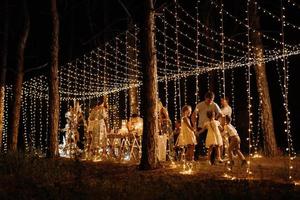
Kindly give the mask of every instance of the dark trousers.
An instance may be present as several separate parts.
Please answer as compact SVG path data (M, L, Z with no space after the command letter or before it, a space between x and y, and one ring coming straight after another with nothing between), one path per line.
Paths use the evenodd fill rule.
M199 160L199 157L202 156L206 156L205 140L207 135L207 131L206 129L203 133L199 134L198 133L196 137L197 139L197 143L195 147L195 149L194 156L195 160ZM197 132L201 130L201 128L199 128L198 127Z

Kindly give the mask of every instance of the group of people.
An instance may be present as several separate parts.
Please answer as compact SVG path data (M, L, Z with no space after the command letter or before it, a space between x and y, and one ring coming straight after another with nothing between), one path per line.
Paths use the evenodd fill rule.
M197 104L192 114L192 107L188 105L183 106L182 111L179 133L176 143L177 147L185 148L185 157L187 161L198 160L200 155L206 152L202 150L208 149L207 154L207 159L211 164L215 164L215 160L221 163L225 161L225 155L228 155L229 164L233 166L233 154L237 154L242 161L242 165L248 164L247 163L244 156L240 150L240 139L236 129L231 123L231 118L232 110L228 103L228 98L221 98L222 109L214 101L214 92L207 92L205 95L205 100ZM216 156L212 153L215 148Z
M65 133L65 141L63 145L62 144L64 153L68 156L72 156L80 150L78 149L82 149L84 153L84 157L88 159L95 159L108 157L108 150L109 144L108 139L108 135L111 131L108 122L108 107L106 102L104 101L98 103L92 108L90 110L87 121L84 118L83 112L80 105L78 101L75 101L73 106L70 107L65 115L67 123L63 130ZM143 130L143 119L134 113L128 120L121 120L126 122L125 127L126 131L121 133L120 129L115 133L121 134L128 133L136 135L140 140Z
M212 165L216 161L221 163L228 159L231 166L233 164L233 154L237 154L242 161L242 166L247 163L244 156L240 150L240 139L236 129L231 123L232 110L228 103L228 98L225 97L221 99L221 109L214 101L214 92L207 92L205 95L205 100L197 104L193 112L190 105L183 106L181 114L181 119L175 123L175 131L172 130L172 124L167 110L159 100L158 104L158 121L159 135L168 135L167 151L171 152L175 149L181 149L184 153L186 160L190 161L194 160L198 160L200 156L206 155L207 148L207 158ZM66 112L67 124L65 129L67 146L70 150L71 144L78 146L82 139L82 135L78 130L83 126L84 147L87 157L99 155L100 151L105 154L107 142L107 134L110 132L107 119L108 119L107 106L104 101L98 104L90 110L89 116L87 122L84 119L82 111L78 101ZM143 119L136 114L133 114L127 124L128 131L135 134L141 138L143 130ZM175 153L179 154L176 150Z
M107 120L108 116L107 111L107 106L105 102L99 103L94 107L90 111L89 116L87 121L85 121L82 109L78 101L74 102L74 106L69 108L69 109L65 115L67 121L66 126L64 129L65 133L65 138L64 151L68 154L72 154L76 153L79 147L85 150L86 156L87 157L98 154L101 148L103 149L106 145L107 141L107 134L109 131Z

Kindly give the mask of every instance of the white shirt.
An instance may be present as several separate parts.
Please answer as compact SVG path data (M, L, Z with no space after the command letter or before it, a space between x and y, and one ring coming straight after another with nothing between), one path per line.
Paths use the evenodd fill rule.
M223 116L228 115L230 118L232 114L232 108L228 105L226 106L221 108L221 112Z
M237 130L230 124L228 124L224 126L224 130L226 134L227 133L229 137L234 136L238 136Z
M207 116L207 112L210 111L214 111L216 114L216 116L221 113L221 111L218 105L214 102L208 105L207 104L205 101L203 101L197 104L194 112L196 113L196 117L198 117L198 126L199 128L203 128L205 122L209 121L209 118Z

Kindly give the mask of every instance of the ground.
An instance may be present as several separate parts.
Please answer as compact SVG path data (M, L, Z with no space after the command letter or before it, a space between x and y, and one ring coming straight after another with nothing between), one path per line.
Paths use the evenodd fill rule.
M183 164L179 162L175 163L167 162L163 162L160 169L145 171L139 171L137 163L114 163L110 161L93 162L74 160L63 158L51 159L32 157L25 158L20 155L1 156L0 163L0 199L300 199L300 159L296 158L293 162L293 168L291 171L292 178L298 182L289 182L288 158L284 157L270 158L252 158L250 164L252 175L247 174L247 167L241 167L237 160L232 171L228 171L227 167L223 164L219 164L212 166L205 160L201 160L193 163L192 172L183 172Z

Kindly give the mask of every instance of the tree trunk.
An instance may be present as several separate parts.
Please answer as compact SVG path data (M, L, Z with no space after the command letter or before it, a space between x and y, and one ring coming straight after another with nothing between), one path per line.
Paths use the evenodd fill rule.
M154 28L155 20L154 16L155 14L152 0L147 0L145 3L146 14L145 19L145 28L144 37L142 41L145 41L143 48L144 58L143 57L144 67L144 84L145 100L144 102L145 114L143 131L142 144L142 156L140 165L140 169L145 170L154 169L160 166L159 165L157 154L158 125L157 106L157 90L158 86L157 79L157 60L155 50L155 39Z
M51 54L50 78L49 89L50 87L49 94L49 102L50 124L49 122L50 128L50 135L48 157L55 157L59 155L58 152L58 139L59 117L59 89L58 64L59 42L59 18L57 10L57 4L56 0L51 0L51 10L52 26L53 30L52 31Z
M267 156L277 156L277 146L274 131L273 121L272 108L270 98L266 72L266 67L264 62L262 61L263 57L263 46L261 38L259 31L250 33L250 40L255 49L252 50L255 56L255 60L259 62L254 66L257 86L259 95L262 102L262 128L264 136L264 151ZM253 1L250 1L249 14L249 22L250 26L256 30L260 30L260 19L255 5Z
M128 50L129 64L129 68L133 70L129 72L131 73L130 74L136 77L136 79L132 81L131 80L131 84L136 84L138 80L137 81L137 65L136 60L137 62L136 53L136 49L135 45L136 43L134 35L128 34L127 39L127 44L129 45ZM129 89L129 102L130 114L138 114L138 94L137 87L133 87ZM128 29L131 31L135 31L135 28L131 21L130 23L129 21Z
M18 44L17 53L17 72L13 89L13 100L10 125L10 131L8 143L8 147L9 151L14 152L18 151L17 150L17 146L19 130L20 117L21 105L22 86L24 75L24 52L29 32L30 24L26 0L23 0L22 3L24 14L24 23L21 32L20 36L20 40Z
M3 123L4 109L5 89L6 80L7 60L7 51L8 31L8 18L9 20L8 11L8 0L4 0L2 4L4 5L2 7L4 11L2 21L2 32L3 34L1 38L0 49L0 97L0 152L2 148L3 129L3 127L4 121Z

